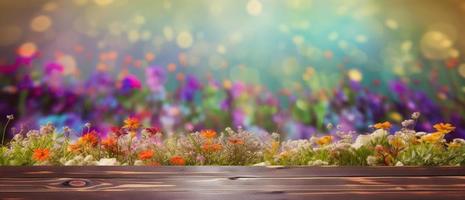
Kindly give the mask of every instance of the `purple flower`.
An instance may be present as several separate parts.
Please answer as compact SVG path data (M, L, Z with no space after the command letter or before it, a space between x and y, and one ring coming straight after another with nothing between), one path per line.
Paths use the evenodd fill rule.
M158 66L151 66L153 67L148 67L146 70L146 78L147 84L149 88L152 92L158 92L162 90L164 90L164 85L166 81L166 73L164 69Z
M49 63L44 66L44 70L45 74L50 75L55 72L56 72L60 73L64 71L64 67L60 64L55 62L51 62Z
M197 78L191 75L188 75L186 78L185 84L184 85L181 89L180 94L180 99L186 101L193 101L194 97L197 92L201 87L201 85Z
M130 75L132 74L128 75L121 80L121 89L124 93L129 92L135 89L139 89L142 87L141 84L141 83L135 75Z

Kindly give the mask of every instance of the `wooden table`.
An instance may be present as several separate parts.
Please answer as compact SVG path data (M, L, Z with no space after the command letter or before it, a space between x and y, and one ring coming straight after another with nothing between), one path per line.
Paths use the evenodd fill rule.
M0 167L0 199L77 199L81 200L98 199L213 199L217 200L236 199L322 199L326 200L337 199L372 199L376 200L389 199L465 199L465 168L457 167L434 167L430 168L416 167L280 167L220 167L212 166L210 167Z

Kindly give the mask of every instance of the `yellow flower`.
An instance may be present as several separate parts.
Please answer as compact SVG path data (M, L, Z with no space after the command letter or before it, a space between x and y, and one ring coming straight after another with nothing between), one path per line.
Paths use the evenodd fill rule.
M324 136L320 138L316 141L317 144L321 146L326 145L331 143L333 138L331 137L333 136Z
M382 129L386 130L390 129L392 125L390 124L392 123L385 121L387 122L377 123L372 126L377 129Z
M134 117L130 117L124 120L124 124L123 128L132 129L137 129L140 125L140 123L138 119Z
M455 130L455 127L448 123L438 123L433 126L437 131L438 132L440 132L446 134L451 132Z
M396 148L401 148L405 146L405 142L400 138L399 137L396 137L392 138L390 141L389 139L389 144L392 146Z
M431 143L435 143L443 139L444 133L440 132L434 132L436 133L432 133L422 136L421 139L423 141Z

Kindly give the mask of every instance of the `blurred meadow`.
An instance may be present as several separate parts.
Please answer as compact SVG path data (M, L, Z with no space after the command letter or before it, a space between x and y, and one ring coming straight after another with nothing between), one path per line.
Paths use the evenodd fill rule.
M465 27L465 1L457 0L283 0L156 0L0 0L0 115L14 114L15 120L9 137L21 130L51 123L58 127L68 126L80 133L87 121L102 134L106 134L112 126L130 116L138 118L146 126L156 126L168 134L183 133L208 128L219 130L229 127L240 127L258 134L277 132L290 139L306 138L318 134L335 134L326 128L327 124L339 125L346 130L368 131L371 124L383 121L400 122L414 112L420 112L423 116L416 128L430 132L435 122L450 122L458 128L446 137L465 137L465 38L461 37Z

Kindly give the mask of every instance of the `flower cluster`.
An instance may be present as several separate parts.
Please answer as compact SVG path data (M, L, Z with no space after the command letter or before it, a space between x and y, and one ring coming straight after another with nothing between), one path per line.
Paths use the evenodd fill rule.
M402 129L395 131L391 131L391 123L387 122L378 123L371 126L373 130L368 134L356 134L352 131L344 131L340 126L336 127L336 134L332 135L314 136L308 139L282 141L280 135L276 133L259 137L251 132L240 129L236 131L228 128L219 133L211 129L180 135L166 135L156 127L142 128L139 119L134 117L127 118L122 126L115 127L105 136L91 129L91 124L86 124L87 129L79 138L72 140L65 132L70 130L64 128L62 133L50 124L45 125L39 130L31 130L24 134L18 134L6 145L0 147L0 165L144 165L149 166L172 165L307 165L315 166L326 165L341 166L345 165L366 166L398 166L411 165L415 166L460 165L465 165L465 139L455 139L446 142L445 136L455 130L454 126L448 123L439 123L434 125L435 131L430 133L413 131L419 113L413 113L412 118L402 122Z

